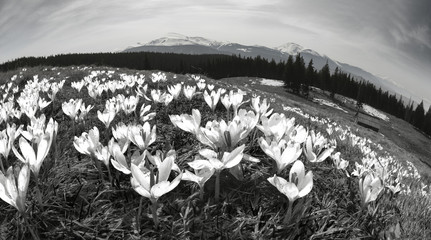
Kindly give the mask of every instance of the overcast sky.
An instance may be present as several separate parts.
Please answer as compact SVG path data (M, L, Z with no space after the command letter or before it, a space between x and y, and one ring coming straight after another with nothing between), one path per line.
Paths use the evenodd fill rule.
M42 56L63 53L117 51L139 42L144 43L164 36L171 31L189 36L200 36L219 41L234 42L249 45L261 45L273 47L289 42L294 42L328 56L336 60L360 67L376 75L389 79L405 89L416 100L424 99L427 106L431 101L431 0L318 0L268 0L264 1L248 0L233 1L229 0L208 1L200 0L165 1L161 0L100 0L0 0L0 63L24 56Z

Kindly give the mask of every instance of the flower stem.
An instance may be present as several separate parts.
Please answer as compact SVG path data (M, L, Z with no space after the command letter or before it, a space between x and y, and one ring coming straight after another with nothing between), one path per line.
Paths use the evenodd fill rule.
M114 185L114 184L110 168L109 161L107 166L108 172L109 180L112 186Z
M36 234L31 226L28 221L27 217L25 213L22 213L22 215L24 219L26 225L29 231L32 236L33 239L38 240L40 239L38 235Z
M215 202L217 203L219 202L220 186L220 172L217 171L215 174L216 175L215 186Z
M201 188L200 186L199 192L199 196L201 201L203 201L204 197L204 190L203 185Z
M157 207L157 200L153 200L155 201L152 201L152 206L151 208L153 219L155 226L156 230L158 228L159 220L158 222Z
M35 174L34 177L35 175L35 180L36 186L35 188L36 192L36 196L39 203L39 207L41 208L43 207L42 196L40 189L40 185L38 177L39 176Z
M98 170L100 177L100 179L103 183L104 177L103 179L103 175L100 164L98 160L95 156L93 156L91 157L93 161L96 166L96 167Z
M288 202L288 209L287 209L283 223L285 224L289 224L291 220L292 216L291 217L292 213L292 208L293 202L289 201Z
M143 197L141 197L140 200L140 202L137 215L136 218L136 227L139 234L140 231L140 220L142 209L143 201Z

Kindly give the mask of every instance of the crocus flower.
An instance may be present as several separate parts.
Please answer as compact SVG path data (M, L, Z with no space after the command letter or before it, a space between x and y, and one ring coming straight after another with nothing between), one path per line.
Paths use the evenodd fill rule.
M71 83L71 87L74 88L79 92L80 92L85 83L86 82L82 80L82 81L73 82Z
M216 107L220 97L220 89L217 91L211 91L210 95L205 89L203 96L205 101L212 110L213 111L214 111Z
M311 190L313 186L313 175L311 171L305 174L305 169L303 163L300 161L296 161L293 165L290 171L289 176L289 181L283 178L279 177L275 175L275 173L273 177L268 178L268 181L274 186L289 199L290 202L294 202L296 199L301 198L307 195Z
M123 110L127 115L135 111L136 108L139 101L139 97L132 96L128 96L130 97L125 98L121 105Z
M79 138L75 136L74 138L74 142L73 143L77 151L78 151L83 154L90 156L95 156L96 150L102 145L99 141L99 131L97 127L93 127L88 133L84 132L83 132Z
M38 118L37 118L33 116L30 120L31 120L30 125L27 126L27 130L23 130L21 133L26 139L33 142L34 143L38 143L43 135L45 131L46 116L43 114Z
M74 121L76 120L78 112L80 109L82 103L82 99L71 99L67 102L63 102L62 105L62 109L64 113L68 116Z
M331 157L334 163L334 165L336 168L337 169L345 170L349 164L349 161L347 161L341 158L341 153L339 152L336 153L331 155Z
M142 196L150 199L153 203L157 201L161 196L173 190L180 182L182 177L182 172L172 181L168 181L168 178L171 172L173 165L174 158L168 158L159 165L158 171L158 175L155 179L151 180L152 175L149 170L144 167L140 168L132 163L131 166L131 175L132 173L131 182L132 188L138 193ZM155 184L151 185L152 181Z
M17 128L15 124L11 125L7 124L7 128L1 131L0 134L0 154L6 159L8 159L9 154L15 140L20 134L22 129L22 125Z
M176 126L185 131L193 134L196 135L200 132L201 115L199 111L200 110L194 109L192 111L192 115L185 114L177 115L169 115L169 117L173 125Z
M112 159L111 157L111 162L114 167L115 168L119 171L125 174L131 174L130 169L126 160L126 158L123 153L119 145L111 139L111 140L109 143L109 151L113 157Z
M46 107L51 103L51 101L47 101L42 98L39 98L38 101L38 106L40 110L42 110Z
M243 91L239 89L235 94L232 90L230 93L230 99L234 112L235 116L236 116L238 109L244 103L243 100L243 96L247 94Z
M243 113L241 117L237 116L231 121L227 123L223 120L219 122L215 120L207 122L205 128L201 127L197 138L201 143L206 145L216 150L219 149L231 149L238 145L241 140L248 136L248 135L257 123L259 117L251 111L247 113Z
M157 150L155 155L151 155L146 149L145 152L146 156L151 163L158 168L160 167L162 162L168 160L166 159L171 158L176 159L176 151L172 149L165 153L159 150ZM172 170L177 171L175 172L180 172L180 170L177 164L174 161L172 168Z
M285 134L284 139L287 141L291 140L299 144L301 144L305 142L308 136L308 131L304 127L300 125L297 125L289 128L288 126L287 132ZM293 120L294 123L294 118L292 118Z
M182 180L191 181L192 181L198 184L201 189L203 189L204 185L207 181L214 173L215 169L211 167L207 166L202 167L204 168L196 169L195 168L194 173L191 172L187 170L186 169L182 176Z
M151 105L147 105L143 104L142 105L140 109L140 117L141 121L145 122L153 119L156 115L156 113L154 112L150 112L149 114L150 108L151 110Z
M294 125L294 119L287 119L284 114L274 113L269 118L265 117L266 116L261 117L261 124L256 126L258 129L262 131L267 139L271 139L278 142L282 138L289 128L293 127Z
M261 116L263 116L268 117L273 111L273 109L269 110L270 104L268 103L266 98L263 99L261 103L260 98L260 96L256 96L258 97L253 97L251 100L251 106L254 111Z
M213 168L215 171L220 172L224 169L228 169L238 165L243 158L243 153L245 146L244 144L235 149L231 152L224 152L220 160L218 157L218 154L212 150L208 149L202 149L198 153L208 160L203 160L197 159L187 164L189 164L193 169L197 170L205 168Z
M314 131L311 131L310 135L307 138L304 148L304 153L307 159L311 162L321 162L331 155L335 148L332 146L330 146L325 138L319 134L314 134Z
M277 168L277 172L280 173L284 169L290 164L297 160L301 154L301 150L300 145L291 141L287 142L283 139L278 142L273 141L269 144L262 136L259 140L259 144L262 150L270 157L276 162Z
M182 87L181 83L178 83L178 84L170 86L167 87L169 93L172 95L173 99L177 100L180 95Z
M158 103L162 103L166 105L168 105L173 99L172 95L168 93L164 92L160 92L162 91L158 89L154 89L152 90L151 91L151 95L153 102Z
M93 107L92 105L88 105L87 108L84 103L83 103L80 108L80 113L77 120L79 121L83 121L86 116Z
M112 122L116 114L116 113L115 109L111 108L107 109L106 108L103 112L97 111L98 117L99 120L104 124L106 128L109 128L110 123Z
M144 150L156 140L156 126L151 127L149 123L145 121L144 125L135 125L129 126L129 130L128 134L129 140L135 144L140 150Z
M230 95L228 94L226 94L222 96L220 100L226 109L228 112L229 110L232 105L230 98Z
M148 85L146 84L143 86L138 86L136 90L134 91L136 92L138 96L143 97L148 100L150 99L146 96L147 88L148 90Z
M160 82L166 82L167 80L166 74L161 72L157 72L159 73L152 73L151 78L151 79L153 83Z
M380 178L373 175L373 174L370 173L359 179L359 188L361 197L361 201L362 207L365 207L368 203L376 200L379 194L383 189L383 185L381 180Z
M203 80L198 80L200 81L196 82L196 85L200 91L204 90L206 86L205 80L201 79Z
M25 205L26 196L28 188L30 177L30 171L28 165L24 165L21 169L17 168L18 176L17 180L11 165L7 171L5 176L1 171L0 174L0 198L7 203L12 206L16 208L20 213L24 213L26 208Z
M185 97L189 100L192 100L193 97L196 93L196 86L184 86L183 89L183 93Z
M128 138L129 127L123 123L121 121L116 127L116 129L112 128L112 133L115 139L118 143L123 153L126 152L127 149L130 143L129 136Z
M19 160L26 164L29 164L31 170L35 175L37 177L39 173L40 168L49 151L56 133L57 133L58 129L58 124L52 118L48 123L46 128L43 134L40 138L38 142L36 142L37 146L35 151L31 145L22 136L19 141L19 145L22 155L13 147L13 151Z

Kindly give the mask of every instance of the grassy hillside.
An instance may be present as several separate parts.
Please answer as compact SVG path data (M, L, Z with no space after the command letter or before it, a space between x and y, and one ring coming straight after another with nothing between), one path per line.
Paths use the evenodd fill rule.
M0 177L0 239L28 238L51 239L369 239L426 239L431 237L431 212L429 154L420 144L429 144L430 140L408 128L406 124L394 117L377 133L357 125L353 120L354 109L337 101L343 111L315 103L285 92L282 87L262 85L260 79L234 78L216 81L201 76L97 67L72 67L64 68L38 67L7 72L0 75L3 97L1 112L1 159L4 170ZM329 100L324 92L312 91L312 97ZM187 97L184 89L196 87L196 92ZM77 105L92 106L80 109L71 119ZM264 98L271 107L265 110ZM176 98L174 86L181 91ZM20 134L11 134L13 127ZM227 103L236 107L226 108Z

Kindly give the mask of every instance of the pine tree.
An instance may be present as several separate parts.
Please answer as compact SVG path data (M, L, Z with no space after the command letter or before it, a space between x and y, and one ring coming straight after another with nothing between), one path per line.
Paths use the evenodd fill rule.
M425 119L424 113L425 115L424 111L423 100L416 108L414 112L414 116L413 125L418 128L421 129L422 129L424 122L424 117Z
M424 121L423 128L424 132L428 134L429 135L431 135L431 104L425 116Z
M413 103L410 103L406 109L404 116L404 120L410 123L412 123L413 117Z
M322 69L320 71L320 79L321 89L324 90L329 90L330 88L330 82L331 78L330 74L330 70L328 62L326 62L326 63Z
M292 55L289 55L288 59L285 66L284 74L283 82L284 80L284 86L286 89L290 87L292 80L294 64Z
M302 94L307 98L309 97L310 85L313 85L315 80L315 77L316 73L313 64L313 60L311 59L308 64L305 75L304 84L303 88L302 89Z

